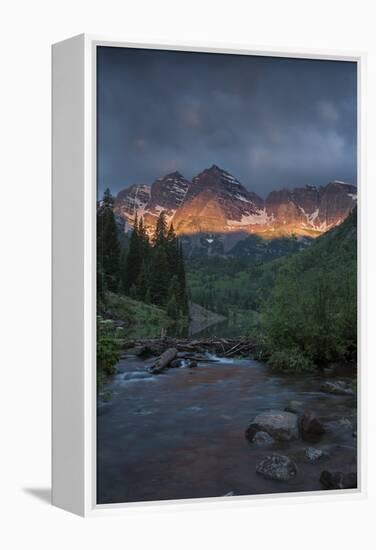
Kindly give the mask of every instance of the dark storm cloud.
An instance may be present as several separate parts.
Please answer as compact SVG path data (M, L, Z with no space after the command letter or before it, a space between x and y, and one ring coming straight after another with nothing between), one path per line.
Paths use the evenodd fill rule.
M115 193L131 184L152 183L156 178L177 169L189 179L206 167L217 164L233 174L248 188L264 196L272 189L310 184L320 185L336 178L356 183L356 64L341 62L159 51L101 47L98 51L98 181L100 193L108 186Z

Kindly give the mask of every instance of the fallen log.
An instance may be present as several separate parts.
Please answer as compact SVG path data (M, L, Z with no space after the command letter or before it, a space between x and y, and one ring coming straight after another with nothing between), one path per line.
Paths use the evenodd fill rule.
M167 368L171 361L172 361L176 358L177 354L178 353L176 348L170 348L163 352L162 354L159 358L150 369L151 374L160 374L163 370Z

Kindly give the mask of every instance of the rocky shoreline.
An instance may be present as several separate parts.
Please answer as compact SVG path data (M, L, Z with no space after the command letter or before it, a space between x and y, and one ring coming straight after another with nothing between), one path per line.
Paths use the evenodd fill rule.
M299 414L287 411L271 410L256 416L246 430L245 435L250 444L265 447L270 447L276 442L288 442L298 439L314 444L318 444L321 438L326 432L326 428L323 422L312 411L306 410ZM298 473L298 468L293 458L285 454L267 454L256 466L256 473L268 479L279 481L287 481L295 477ZM348 472L334 471L323 469L320 475L320 483L324 489L357 489L357 471ZM304 450L304 458L311 463L316 462L324 458L328 458L328 454L319 448L308 445ZM352 436L357 437L354 431Z

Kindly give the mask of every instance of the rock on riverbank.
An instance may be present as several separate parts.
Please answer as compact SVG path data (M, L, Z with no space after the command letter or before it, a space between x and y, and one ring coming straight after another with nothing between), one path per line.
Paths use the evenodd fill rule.
M271 410L257 415L249 426L246 431L246 437L251 441L252 441L257 432L263 431L269 434L274 439L282 441L287 441L299 438L298 417L296 414L284 411Z
M291 479L296 476L297 472L297 468L295 463L288 457L283 455L271 455L266 457L257 464L256 469L257 474L261 475L266 478L276 480L282 481L286 481Z

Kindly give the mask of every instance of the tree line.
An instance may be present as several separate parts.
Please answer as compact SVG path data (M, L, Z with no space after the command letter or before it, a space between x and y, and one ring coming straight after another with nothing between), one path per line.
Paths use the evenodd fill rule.
M106 290L115 293L123 293L143 302L156 305L166 309L168 316L176 320L188 315L188 301L183 251L172 224L168 226L165 213L161 212L158 218L154 232L151 239L146 230L143 219L136 216L128 247L123 245L119 238L119 229L113 211L114 199L107 188L97 212L97 289L99 298L103 297Z

